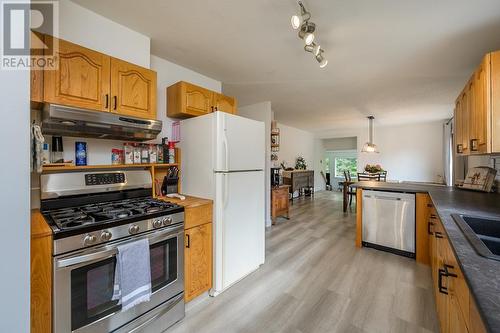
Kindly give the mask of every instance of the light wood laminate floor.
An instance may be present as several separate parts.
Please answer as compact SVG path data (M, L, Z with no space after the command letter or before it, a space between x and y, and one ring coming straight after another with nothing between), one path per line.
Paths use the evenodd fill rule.
M207 297L189 306L185 319L169 329L168 333L194 332L198 333L245 332L287 332L298 333L321 332L383 333L400 332L438 332L436 311L432 293L430 268L417 264L414 260L366 248L358 249L354 247L355 227L355 204L347 215L342 214L342 196L337 192L318 192L313 200L309 198L296 200L291 207L289 221L279 219L278 224L266 231L266 262L261 268L215 298Z

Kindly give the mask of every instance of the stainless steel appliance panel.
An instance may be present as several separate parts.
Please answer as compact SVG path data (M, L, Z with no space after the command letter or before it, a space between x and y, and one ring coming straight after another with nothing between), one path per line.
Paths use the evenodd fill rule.
M410 253L415 253L415 194L364 190L362 200L362 241L368 243Z
M53 317L54 327L54 333L65 333L69 332L86 333L98 333L111 332L134 321L184 291L184 228L182 224L151 233L131 237L125 241L114 242L103 246L98 246L69 254L55 257L53 269L54 275L54 313ZM156 290L154 288L149 302L142 303L124 312L109 300L106 300L109 304L101 311L93 315L98 319L81 327L76 327L72 321L75 315L82 315L81 311L75 314L75 302L79 299L87 297L84 301L99 304L104 303L102 299L89 300L92 285L86 282L86 288L80 288L76 294L74 291L75 278L88 279L88 276L83 278L74 274L77 270L88 267L95 267L101 270L114 270L114 262L118 244L123 244L127 241L134 241L143 238L147 238L152 246L166 241L170 239L175 239L177 245L175 258L176 262L176 279ZM113 282L112 277L108 276L109 283ZM99 298L99 293L95 294L94 298ZM152 275L154 270L152 261ZM138 320L137 325L142 324ZM92 273L88 270L87 275ZM176 309L180 310L178 305Z

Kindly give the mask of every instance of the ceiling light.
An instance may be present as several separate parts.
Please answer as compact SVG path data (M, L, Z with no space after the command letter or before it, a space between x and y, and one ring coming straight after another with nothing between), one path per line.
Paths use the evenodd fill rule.
M315 57L316 56L319 55L322 50L321 49L320 45L313 42L311 45L307 45L304 47L305 51L313 53Z
M301 27L303 23L308 21L309 20L311 16L309 12L307 12L305 8L301 2L299 1L298 3L300 7L301 13L300 15L293 15L291 18L291 23L293 30L297 30Z
M320 45L314 42L316 38L315 34L314 34L316 27L315 23L309 21L311 17L310 13L307 11L301 1L298 1L298 5L300 6L300 15L293 15L291 18L291 25L294 30L299 30L298 35L305 43L305 51L313 54L318 62L321 68L327 66L328 62L322 54L323 50L322 50Z
M324 58L323 54L320 51L320 54L319 54L315 57L319 64L320 68L323 68L327 66L328 62L328 60Z
M374 131L373 126L374 116L370 116L366 118L370 119L369 120L369 142L365 143L361 151L361 152L370 153L379 153L377 146L373 143L373 133Z
M306 45L311 45L313 42L315 37L313 33L305 33L304 38L303 38Z

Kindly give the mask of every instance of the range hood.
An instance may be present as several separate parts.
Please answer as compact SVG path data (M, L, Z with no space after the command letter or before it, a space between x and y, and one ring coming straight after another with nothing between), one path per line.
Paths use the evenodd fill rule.
M64 106L53 104L45 104L43 109L42 122L42 130L43 134L79 137L88 137L104 139L143 141L155 139L162 129L162 122L158 120L151 120L120 115L109 112L101 112Z

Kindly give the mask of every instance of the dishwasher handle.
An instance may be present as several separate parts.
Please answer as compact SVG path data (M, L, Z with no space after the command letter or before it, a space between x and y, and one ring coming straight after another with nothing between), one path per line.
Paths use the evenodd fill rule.
M375 196L375 199L390 200L396 201L400 201L403 200L399 197L396 197L382 196Z

